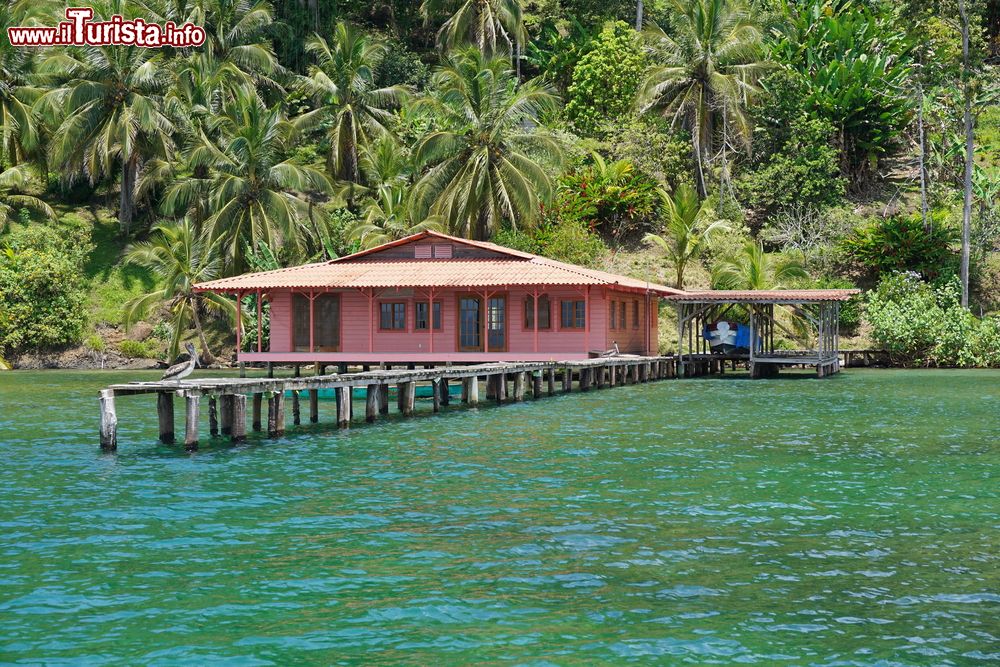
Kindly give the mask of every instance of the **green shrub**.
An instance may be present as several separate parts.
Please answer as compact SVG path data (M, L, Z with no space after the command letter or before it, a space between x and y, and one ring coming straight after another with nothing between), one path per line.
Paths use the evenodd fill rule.
M106 351L106 342L101 336L95 333L87 337L84 342L86 348L94 352L100 353Z
M529 253L538 254L542 248L533 234L522 230L509 227L503 227L494 234L492 242L502 246Z
M120 342L118 348L122 355L131 359L151 359L156 357L155 351L145 342L126 339Z
M82 264L87 245L71 234L61 234L54 229L42 226L32 226L11 233L4 247L0 248L0 353L34 350L77 343L82 337L86 319L84 306L86 297Z
M855 230L842 244L844 251L864 266L880 274L896 271L915 271L930 279L939 276L952 258L949 245L954 239L954 232L948 227L936 224L929 231L925 229L919 216L900 215L873 221Z
M630 162L640 171L669 186L671 190L683 183L693 183L692 178L693 171L690 138L669 132L661 120L645 117L623 123L606 137L606 151L612 161L624 160Z
M845 181L839 176L838 153L830 141L835 128L827 121L803 116L792 121L788 140L780 150L772 154L766 163L742 176L737 183L738 191L749 206L759 212L768 213L796 206L822 207L836 204L843 198L845 191Z
M590 50L580 59L573 71L572 83L569 87L566 114L575 127L583 134L595 134L606 122L614 123L631 114L636 93L641 82L646 65L646 58L640 47L638 33L624 22L619 21L605 26L591 46Z
M552 225L542 225L536 232L536 238L541 248L540 252L545 256L561 261L582 266L592 265L607 249L603 241L579 220L566 220Z
M566 174L561 181L555 207L559 220L581 222L592 230L617 241L634 238L653 229L656 216L661 204L660 187L656 180L636 168L632 163L622 160L609 163L595 153L594 163Z
M961 288L957 279L950 279L935 286L923 281L915 273L900 273L884 277L877 289L868 294L866 313L873 342L889 352L897 362L911 365L961 367L1000 365L1000 322L995 318L979 319L960 305Z

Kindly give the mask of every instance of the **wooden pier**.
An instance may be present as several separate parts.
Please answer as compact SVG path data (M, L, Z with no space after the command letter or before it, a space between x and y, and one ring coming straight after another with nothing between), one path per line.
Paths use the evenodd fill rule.
M246 439L248 402L251 410L250 421L252 431L266 431L269 438L281 437L286 429L286 394L290 393L293 425L301 424L304 392L308 406L308 418L311 423L319 422L319 390L335 390L336 424L343 429L353 423L353 389L362 387L366 393L364 421L371 423L389 412L389 387L396 385L397 411L406 418L413 415L417 384L430 384L434 413L450 403L449 383L462 383L461 403L474 406L480 402L480 381L485 381L485 399L500 404L555 395L558 385L565 394L575 388L584 391L678 377L678 366L676 357L621 356L559 362L517 362L415 369L370 370L353 373L275 378L210 378L181 381L137 382L110 386L100 392L100 445L106 452L117 449L117 420L116 397L156 394L160 442L175 443L174 414L175 397L184 403L183 443L188 450L196 449L200 438L199 427L201 410L208 409L210 434L230 437L235 443ZM720 371L721 362L705 359L685 364L685 377ZM266 403L266 422L262 412Z

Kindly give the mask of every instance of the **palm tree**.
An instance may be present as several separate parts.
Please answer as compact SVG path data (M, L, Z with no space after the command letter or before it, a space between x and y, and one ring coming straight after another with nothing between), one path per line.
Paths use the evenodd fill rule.
M214 140L202 133L200 142L190 153L187 160L195 169L206 168L209 181L207 206L209 215L204 224L213 242L219 242L228 273L246 268L245 257L247 247L257 248L262 243L277 252L282 248L294 255L301 249L308 204L300 194L312 191L329 193L332 185L320 169L295 164L288 158L297 138L293 126L284 118L279 105L267 108L253 95L239 91L235 100L227 106L220 123L220 139ZM196 175L173 184L167 190L163 202L183 208L195 202L205 182Z
M650 31L654 53L662 62L651 68L638 94L637 105L642 112L659 111L675 124L682 123L690 130L697 167L695 176L700 196L707 196L703 166L712 156L716 114L723 120L725 142L730 136L750 142L750 120L745 109L749 100L758 90L757 82L767 67L764 58L762 31L740 0L672 0L674 8L671 36L654 25Z
M375 199L368 204L364 217L347 232L350 238L359 242L361 249L367 249L423 231L443 231L442 221L433 215L420 220L411 204L410 191L402 185L384 185L378 189Z
M64 117L55 132L52 148L52 160L72 174L85 174L92 183L111 175L116 167L121 171L119 222L121 233L127 234L133 217L136 181L145 160L156 157L168 158L172 152L175 123L163 112L163 94L169 85L171 74L159 51L137 47L82 47L79 59L67 63L69 81L46 94L63 109Z
M295 119L296 127L303 130L325 127L326 138L329 143L328 169L335 179L355 184L362 184L359 153L375 139L389 133L388 125L392 117L391 109L401 103L405 96L405 88L398 86L376 87L374 71L387 53L387 48L383 43L372 40L345 22L339 22L335 27L331 43L317 35L308 41L306 50L317 58L317 64L311 66L303 87L315 98L318 108Z
M682 182L672 195L662 191L666 217L665 226L666 237L654 234L647 234L644 240L662 250L672 262L676 272L675 285L676 289L684 289L684 275L688 263L698 257L713 234L729 227L724 220L716 220L706 224L704 212L705 208L693 186Z
M742 251L738 256L724 259L712 269L712 285L714 289L737 290L766 290L787 288L790 281L809 277L801 257L789 254L776 255L765 253L762 243L750 240L746 242Z
M32 49L13 47L7 39L0 39L0 164L9 167L14 166L25 160L28 154L36 148L39 140L37 122L32 105L42 92L31 84L33 58ZM38 20L39 4L16 0L0 7L0 26L24 26L34 24Z
M420 8L426 22L446 12L452 15L445 21L438 33L438 44L443 52L468 44L475 45L482 53L489 57L501 55L510 56L514 46L523 46L528 39L523 20L522 0L423 0Z
M33 209L50 219L54 218L55 214L48 204L36 197L22 193L22 189L31 181L31 174L27 165L22 164L15 167L11 167L0 173L0 233L4 232L9 221L13 218L15 213L23 209Z
M168 354L172 358L177 356L182 336L192 322L201 344L201 357L207 363L213 363L213 356L209 350L199 312L205 309L220 312L232 321L236 320L236 305L222 295L194 292L194 284L219 277L221 262L206 234L199 234L190 220L186 219L178 223L164 223L154 227L151 241L134 244L127 249L126 262L149 269L158 281L159 289L135 298L124 305L126 330L146 315L153 306L164 306L171 314L173 331Z
M417 206L427 207L431 214L440 216L454 233L486 240L504 219L512 225L531 224L539 213L540 207L551 199L553 185L550 175L561 162L561 152L556 142L536 129L542 115L555 106L557 99L547 84L532 80L518 87L507 63L498 59L489 59L477 50L467 49L452 55L445 66L432 77L438 95L426 104L437 112L441 129L429 133L418 144L415 154L416 165L430 168L416 184Z

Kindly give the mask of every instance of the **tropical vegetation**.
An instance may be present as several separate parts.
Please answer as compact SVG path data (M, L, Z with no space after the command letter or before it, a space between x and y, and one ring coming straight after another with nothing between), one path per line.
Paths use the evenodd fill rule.
M0 34L0 354L10 357L86 342L86 349L170 358L184 341L196 339L204 357L230 358L235 320L255 346L257 297L246 296L239 308L190 290L197 280L327 259L427 229L496 242L560 259L689 288L860 286L869 294L843 311L860 346L883 347L907 364L995 365L1000 304L1000 75L1000 0L922 3L909 0L696 0L529 2L525 0L443 0L323 3L288 0L94 0L97 17L118 14L204 26L207 40L200 48L158 50L117 47L14 48ZM56 25L65 6L46 0L13 0L0 9L0 24Z

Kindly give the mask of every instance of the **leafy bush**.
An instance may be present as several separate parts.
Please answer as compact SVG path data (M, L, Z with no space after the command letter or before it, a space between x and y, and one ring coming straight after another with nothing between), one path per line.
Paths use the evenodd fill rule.
M623 160L609 163L595 153L593 164L571 172L563 177L555 206L560 221L578 221L584 223L594 232L599 232L612 239L620 241L651 230L660 205L659 185L655 179L636 169L632 163Z
M532 233L527 232L523 230L509 227L504 227L497 231L493 237L492 242L505 247L533 254L538 254L541 250L541 245Z
M34 226L10 233L6 246L0 249L0 353L18 352L76 343L82 338L86 318L84 308L86 297L82 267L84 254L89 246L74 234L61 234L51 227Z
M99 335L95 333L87 337L84 342L86 348L94 352L100 353L105 351L107 346L105 340Z
M120 342L118 348L122 355L131 359L150 359L155 358L156 354L149 344L143 341L138 341L127 339Z
M539 36L529 42L525 59L526 63L535 69L547 80L552 82L561 92L566 91L572 80L574 70L579 61L590 49L593 42L593 35L574 17L567 30L562 31L552 23L547 23L541 28Z
M619 21L605 26L591 46L590 50L580 59L573 72L572 82L568 90L567 116L577 129L584 134L592 134L599 130L604 123L613 123L631 114L635 97L646 67L646 58L640 47L638 34L626 23Z
M844 251L862 264L880 274L892 271L916 271L929 278L939 276L951 257L949 245L954 239L954 233L949 227L934 224L929 231L925 229L919 216L900 215L873 221L855 230L853 234L842 242Z
M835 128L827 121L815 118L801 117L792 122L788 140L780 150L771 155L765 164L749 172L739 179L738 186L740 193L749 206L765 213L797 206L822 207L837 204L845 194L845 184L839 173L837 149L830 142Z
M399 84L422 88L426 85L430 78L430 70L417 54L410 50L402 43L394 39L389 39L387 52L377 68L375 74L376 82L379 87L387 87Z
M585 266L593 264L607 249L599 237L580 221L576 220L565 220L554 224L542 224L536 231L536 238L540 247L540 254L564 262Z
M891 354L896 361L911 365L961 367L1000 365L1000 320L993 318L979 319L960 305L961 286L956 279L947 280L936 286L922 281L916 273L899 273L884 277L877 289L869 294L867 300L867 319L872 328L871 339Z
M607 152L611 160L623 160L632 163L637 169L666 184L673 190L683 183L691 183L693 170L690 140L686 137L671 133L663 128L660 119L645 118L625 122L607 137Z

